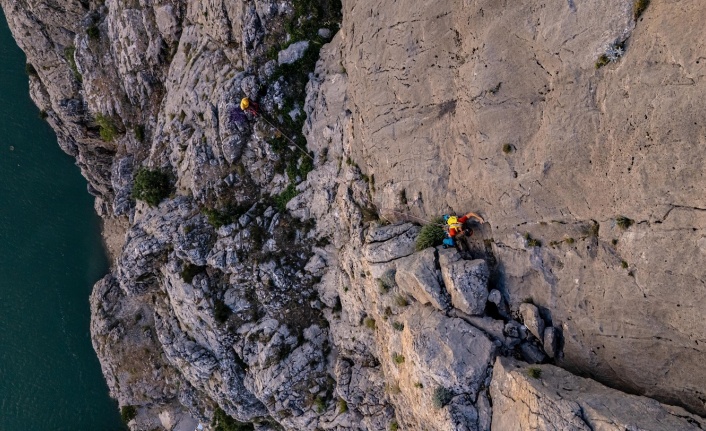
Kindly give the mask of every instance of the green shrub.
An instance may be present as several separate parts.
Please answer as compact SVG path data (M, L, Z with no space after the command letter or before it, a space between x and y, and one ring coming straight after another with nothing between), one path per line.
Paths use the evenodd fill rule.
M532 378L539 379L541 376L542 372L541 368L537 367L529 367L527 371L528 376Z
M347 403L344 399L340 398L339 397L338 404L338 409L340 414L345 413L348 411L348 407Z
M133 198L144 202L153 207L159 204L164 198L168 197L172 190L169 175L158 169L153 170L143 167L136 172L132 194Z
M388 270L384 272L380 278L380 282L385 286L386 290L388 290L397 287L397 284L395 279L396 271L395 269L388 269Z
M91 40L96 40L100 39L100 32L97 26L95 24L90 26L86 29L86 34L88 35Z
M145 127L142 123L133 127L133 130L135 137L138 142L144 142L145 134Z
M219 406L215 411L212 424L214 431L254 431L254 425L251 423L243 423L236 420L227 415Z
M409 303L407 299L403 296L401 295L397 295L395 298L395 304L400 307L405 307L410 304Z
M95 120L99 127L99 133L102 140L106 142L112 142L118 134L118 130L112 118L101 114L97 114Z
M444 387L440 386L435 389L432 398L432 402L435 409L440 409L447 405L451 401L454 396L454 392Z
M314 401L314 404L315 408L318 413L322 413L324 412L326 408L326 404L325 399L318 395Z
M626 229L633 225L635 221L631 219L621 215L616 218L616 225L622 229Z
M540 240L535 239L531 237L529 233L525 233L524 237L526 241L527 246L532 247L541 247L542 244Z
M392 325L395 330L399 331L403 331L404 327L404 324L400 322L393 322L393 324Z
M392 421L389 426L389 431L398 431L399 427L398 423L396 421Z
M392 354L392 358L395 364L401 364L405 362L405 357L402 355L400 355L395 352Z
M627 269L629 265L628 264L625 260L622 260L621 262L621 266L623 269Z
M366 317L363 322L365 326L369 329L374 330L376 329L376 322L373 318L367 317Z
M508 154L512 152L513 148L511 144L505 143L502 148L503 153Z
M182 279L187 283L191 283L194 277L205 270L205 266L200 266L189 263L183 264L183 268L180 274Z
M25 68L27 75L32 76L38 76L38 74L34 66L30 63L26 63Z
M288 202L299 194L294 184L290 183L285 190L278 195L274 197L274 202L280 212L286 211L286 206Z
M64 56L68 63L70 68L72 71L75 78L78 82L82 82L82 77L78 70L77 65L75 59L75 54L76 48L73 46L67 46L64 51Z
M644 12L648 6L650 2L650 0L635 0L635 1L633 5L633 9L634 19L637 20Z
M446 235L442 224L443 220L437 219L431 223L423 226L416 240L416 248L418 252L429 247L433 247L441 244Z
M132 420L137 416L137 410L136 406L129 405L127 406L123 406L121 409L121 417L124 423L126 423L126 424Z
M222 300L216 298L214 301L214 316L217 322L221 323L225 323L228 319L232 313L231 308L226 305Z
M567 244L571 244L570 245L575 243L575 239L571 237L567 238L566 237L565 241Z
M598 69L610 63L610 61L607 55L606 54L602 54L598 59L595 64L595 68Z

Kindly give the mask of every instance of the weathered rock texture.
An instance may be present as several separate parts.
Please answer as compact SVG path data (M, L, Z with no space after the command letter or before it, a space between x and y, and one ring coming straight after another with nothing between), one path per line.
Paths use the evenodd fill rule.
M543 365L546 382L563 382L577 389L560 400L495 357L511 354L538 363L553 357L557 365L615 387L706 415L706 371L702 366L706 328L703 300L706 205L704 201L704 49L703 2L654 0L636 23L631 0L540 1L344 1L341 28L335 2L283 1L96 1L0 0L14 35L37 72L30 75L31 96L56 131L62 148L76 158L111 234L108 243L116 258L110 275L97 284L91 301L93 341L114 398L139 408L132 430L168 428L196 419L207 425L221 411L260 430L465 430L514 429L513 416L528 427L553 418L579 430L591 419L607 426L655 422L666 429L692 429L700 420L650 400L621 394ZM489 223L475 229L463 253L431 248L415 253L416 222L444 213L478 209ZM174 192L155 207L132 200L135 173L144 167L168 172ZM616 43L624 47L624 55L598 70L595 61ZM275 122L303 147L299 132L305 115L306 156L272 126ZM240 112L242 96L258 102L259 116ZM600 396L622 405L613 414L594 402ZM519 396L534 396L525 412Z
M702 430L706 423L703 419L688 413L682 408L661 404L652 399L626 394L606 387L592 380L578 377L552 365L531 366L509 358L498 358L495 363L493 379L490 390L493 401L493 431L518 430L550 430L613 431L636 430L652 431L669 430Z

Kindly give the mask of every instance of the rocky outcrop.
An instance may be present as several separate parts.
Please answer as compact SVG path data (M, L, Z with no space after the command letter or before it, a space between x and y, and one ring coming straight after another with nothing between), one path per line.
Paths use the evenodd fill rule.
M531 1L411 2L210 1L70 1L60 7L45 0L0 0L14 34L37 73L29 77L32 97L86 177L99 214L110 221L114 268L92 293L92 338L113 398L139 412L130 429L168 429L198 421L207 426L223 413L260 430L513 429L519 426L607 427L689 429L701 419L651 400L621 394L548 365L538 365L542 378L527 377L506 355L537 364L549 362L613 386L706 415L702 358L703 313L698 306L703 275L703 217L702 138L702 5L696 0L653 2L637 21L630 1L594 0L546 5ZM460 251L431 248L416 252L417 224L440 214L477 208L488 221L459 241ZM159 169L173 186L157 206L133 200L137 172ZM257 115L239 110L241 97L253 100ZM609 50L604 66L595 63Z
M531 366L509 358L498 358L495 363L490 391L493 401L493 431L518 430L549 430L566 429L587 431L598 430L612 431L635 430L655 431L668 430L703 430L706 423L703 419L688 413L681 408L662 404L645 397L626 394L606 387L592 380L576 376L552 365Z

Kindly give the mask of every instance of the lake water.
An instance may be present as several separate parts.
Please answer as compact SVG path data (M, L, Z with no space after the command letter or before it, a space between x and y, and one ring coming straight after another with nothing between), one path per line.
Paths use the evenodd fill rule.
M25 57L12 38L4 16L0 10L0 157L0 431L110 431L123 429L116 403L109 398L97 358L91 346L89 331L89 297L93 284L107 272L108 266L100 241L99 220L93 210L92 199L86 192L86 183L72 159L60 150L50 127L38 117L39 112L29 98L27 77L24 70Z

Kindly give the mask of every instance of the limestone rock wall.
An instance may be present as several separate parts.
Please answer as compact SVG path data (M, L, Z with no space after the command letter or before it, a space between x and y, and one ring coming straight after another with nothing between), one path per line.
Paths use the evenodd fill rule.
M699 20L705 7L698 0L654 1L636 22L630 0L598 0L557 2L474 0L431 2L346 0L339 29L335 2L142 0L72 1L0 0L13 32L37 73L29 74L31 95L87 178L99 214L109 221L111 250L119 249L111 273L96 285L92 298L92 338L113 397L139 412L130 429L185 429L199 422L208 427L222 412L259 430L501 430L521 427L699 429L704 414L703 325L703 197L702 50L706 36ZM489 223L476 227L462 250L414 249L420 223L445 212L479 211ZM175 189L154 208L131 197L135 173L142 167L164 170ZM529 378L511 356L533 363L550 363L642 397L629 396L542 364L542 379ZM309 155L303 154L271 125L301 126ZM260 116L242 115L237 103L245 95L258 103ZM301 70L312 47L321 48L315 70ZM602 54L620 49L615 62L596 68ZM307 42L292 39L312 27ZM314 3L322 8L301 14Z

